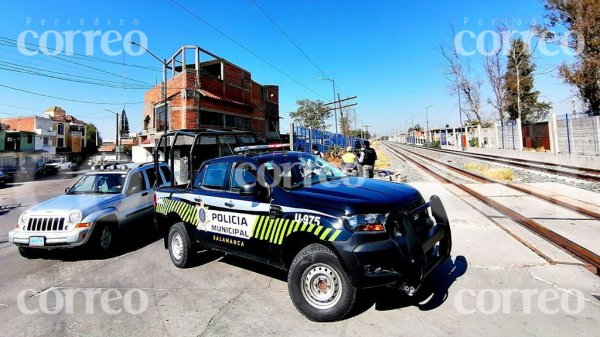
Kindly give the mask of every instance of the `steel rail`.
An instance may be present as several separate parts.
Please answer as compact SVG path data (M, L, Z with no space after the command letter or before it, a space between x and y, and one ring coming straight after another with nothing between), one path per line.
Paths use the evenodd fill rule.
M580 260L594 267L596 275L600 275L600 256L565 237L553 231L533 220L520 214L488 197L483 195L464 185L456 183L434 171L430 168L402 153L388 144L385 144L392 152L417 166L442 182L455 186L500 212L533 232L566 251ZM413 152L403 149L401 150L413 154ZM425 156L417 154L421 157Z

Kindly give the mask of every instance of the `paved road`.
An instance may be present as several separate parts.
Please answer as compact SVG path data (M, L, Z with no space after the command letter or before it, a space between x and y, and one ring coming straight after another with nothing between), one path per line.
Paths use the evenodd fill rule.
M454 238L453 259L436 270L420 296L412 300L391 289L364 292L355 314L344 321L326 324L307 321L294 308L289 298L284 274L280 271L234 257L202 252L196 267L184 270L177 269L171 263L161 241L141 224L138 230L123 239L124 246L117 256L102 261L75 251L53 252L40 259L28 260L21 258L15 247L0 243L0 336L244 336L280 335L289 336L325 335L332 336L401 336L479 336L534 335L554 336L590 336L598 333L600 322L600 283L598 278L580 266L568 265L551 265L461 200L449 194L438 184L421 183L417 187L426 195L439 194L449 210ZM20 212L30 205L61 193L72 181L68 176L57 179L25 183L0 190L1 205L12 203L24 205L0 216L0 241L16 221Z

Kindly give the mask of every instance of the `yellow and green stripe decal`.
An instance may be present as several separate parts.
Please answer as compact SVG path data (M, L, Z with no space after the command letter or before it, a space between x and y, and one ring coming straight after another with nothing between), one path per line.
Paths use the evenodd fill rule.
M272 219L268 216L258 216L254 226L250 234L251 238L269 242L274 244L281 245L286 237L296 232L305 232L313 234L321 240L330 241L334 241L338 238L342 231L342 230L332 228L314 224L310 224L289 219L277 218L279 219Z
M197 212L196 207L183 201L164 198L162 198L156 208L156 212L160 214L168 215L170 213L176 213L185 222L197 225L198 221L196 216Z

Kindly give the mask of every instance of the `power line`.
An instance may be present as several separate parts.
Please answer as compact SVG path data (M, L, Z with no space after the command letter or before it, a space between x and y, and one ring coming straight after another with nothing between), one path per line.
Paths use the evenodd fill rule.
M59 59L60 60L78 65L87 68L95 70L104 73L114 76L121 77L125 78L129 80L147 85L152 85L151 83L145 82L130 78L127 78L121 75L114 73L98 68L87 65L64 58L57 55L53 55L43 54L44 55ZM17 46L18 42L9 42L3 41L5 38L0 37L0 45L13 46ZM36 46L41 48L41 46L29 43L25 43L27 44Z
M108 60L88 55L76 53L73 52L72 55L67 55L74 58L96 62L122 65L122 63L120 62ZM13 44L13 46L17 46L17 43L24 45L29 45L41 48L43 47L48 50L51 50L46 46L42 46L42 45L25 42L18 41L7 37L0 37L0 41L8 42ZM163 72L161 68L145 66L138 65L132 64L125 64L125 66L137 68L159 72ZM41 54L48 56L47 54L43 53Z
M22 107L8 104L0 103L0 105L10 107L19 109L26 110L34 112L38 112L38 113L41 111L29 108Z
M207 21L190 10L174 0L169 0L174 4L197 20L205 24L215 31L257 58L277 71L290 79L299 85L310 91L316 95L320 97L325 98L325 97L287 73L267 60L256 53L241 43L237 41Z
M265 17L276 27L293 46L312 64L324 77L329 77L303 50L298 44L293 41L293 40L266 12L255 0L250 0Z
M46 70L34 67L20 65L8 62L4 62L0 61L0 70L15 72L38 76L61 80L71 82L81 83L101 86L113 88L121 88L122 86L119 82L76 75L65 73ZM75 78L71 78L47 74L43 73L46 72L74 77ZM148 89L148 87L134 86L130 86L129 89Z
M257 1L253 0L250 0L267 19L276 27L293 46L313 65L323 76L327 78L329 77L307 54L274 20L271 16L269 16L263 8L259 5ZM336 88L347 97L349 96L338 86L340 85L335 85Z
M81 103L91 104L106 105L122 105L123 103L103 102L99 102L80 100L71 99L54 96L30 91L23 89L17 88L2 84L0 84L0 87L2 87L17 91L28 93L34 95L51 98L61 100L74 102ZM145 103L142 101L140 102L130 102L124 103L130 105Z

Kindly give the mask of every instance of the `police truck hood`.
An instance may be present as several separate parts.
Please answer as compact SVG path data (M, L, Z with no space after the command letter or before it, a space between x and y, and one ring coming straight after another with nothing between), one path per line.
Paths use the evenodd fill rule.
M296 190L290 192L297 203L306 203L323 208L328 208L335 209L350 213L362 213L385 212L396 209L422 198L419 192L414 188L408 185L377 180L353 177L346 177L323 183L319 183Z

